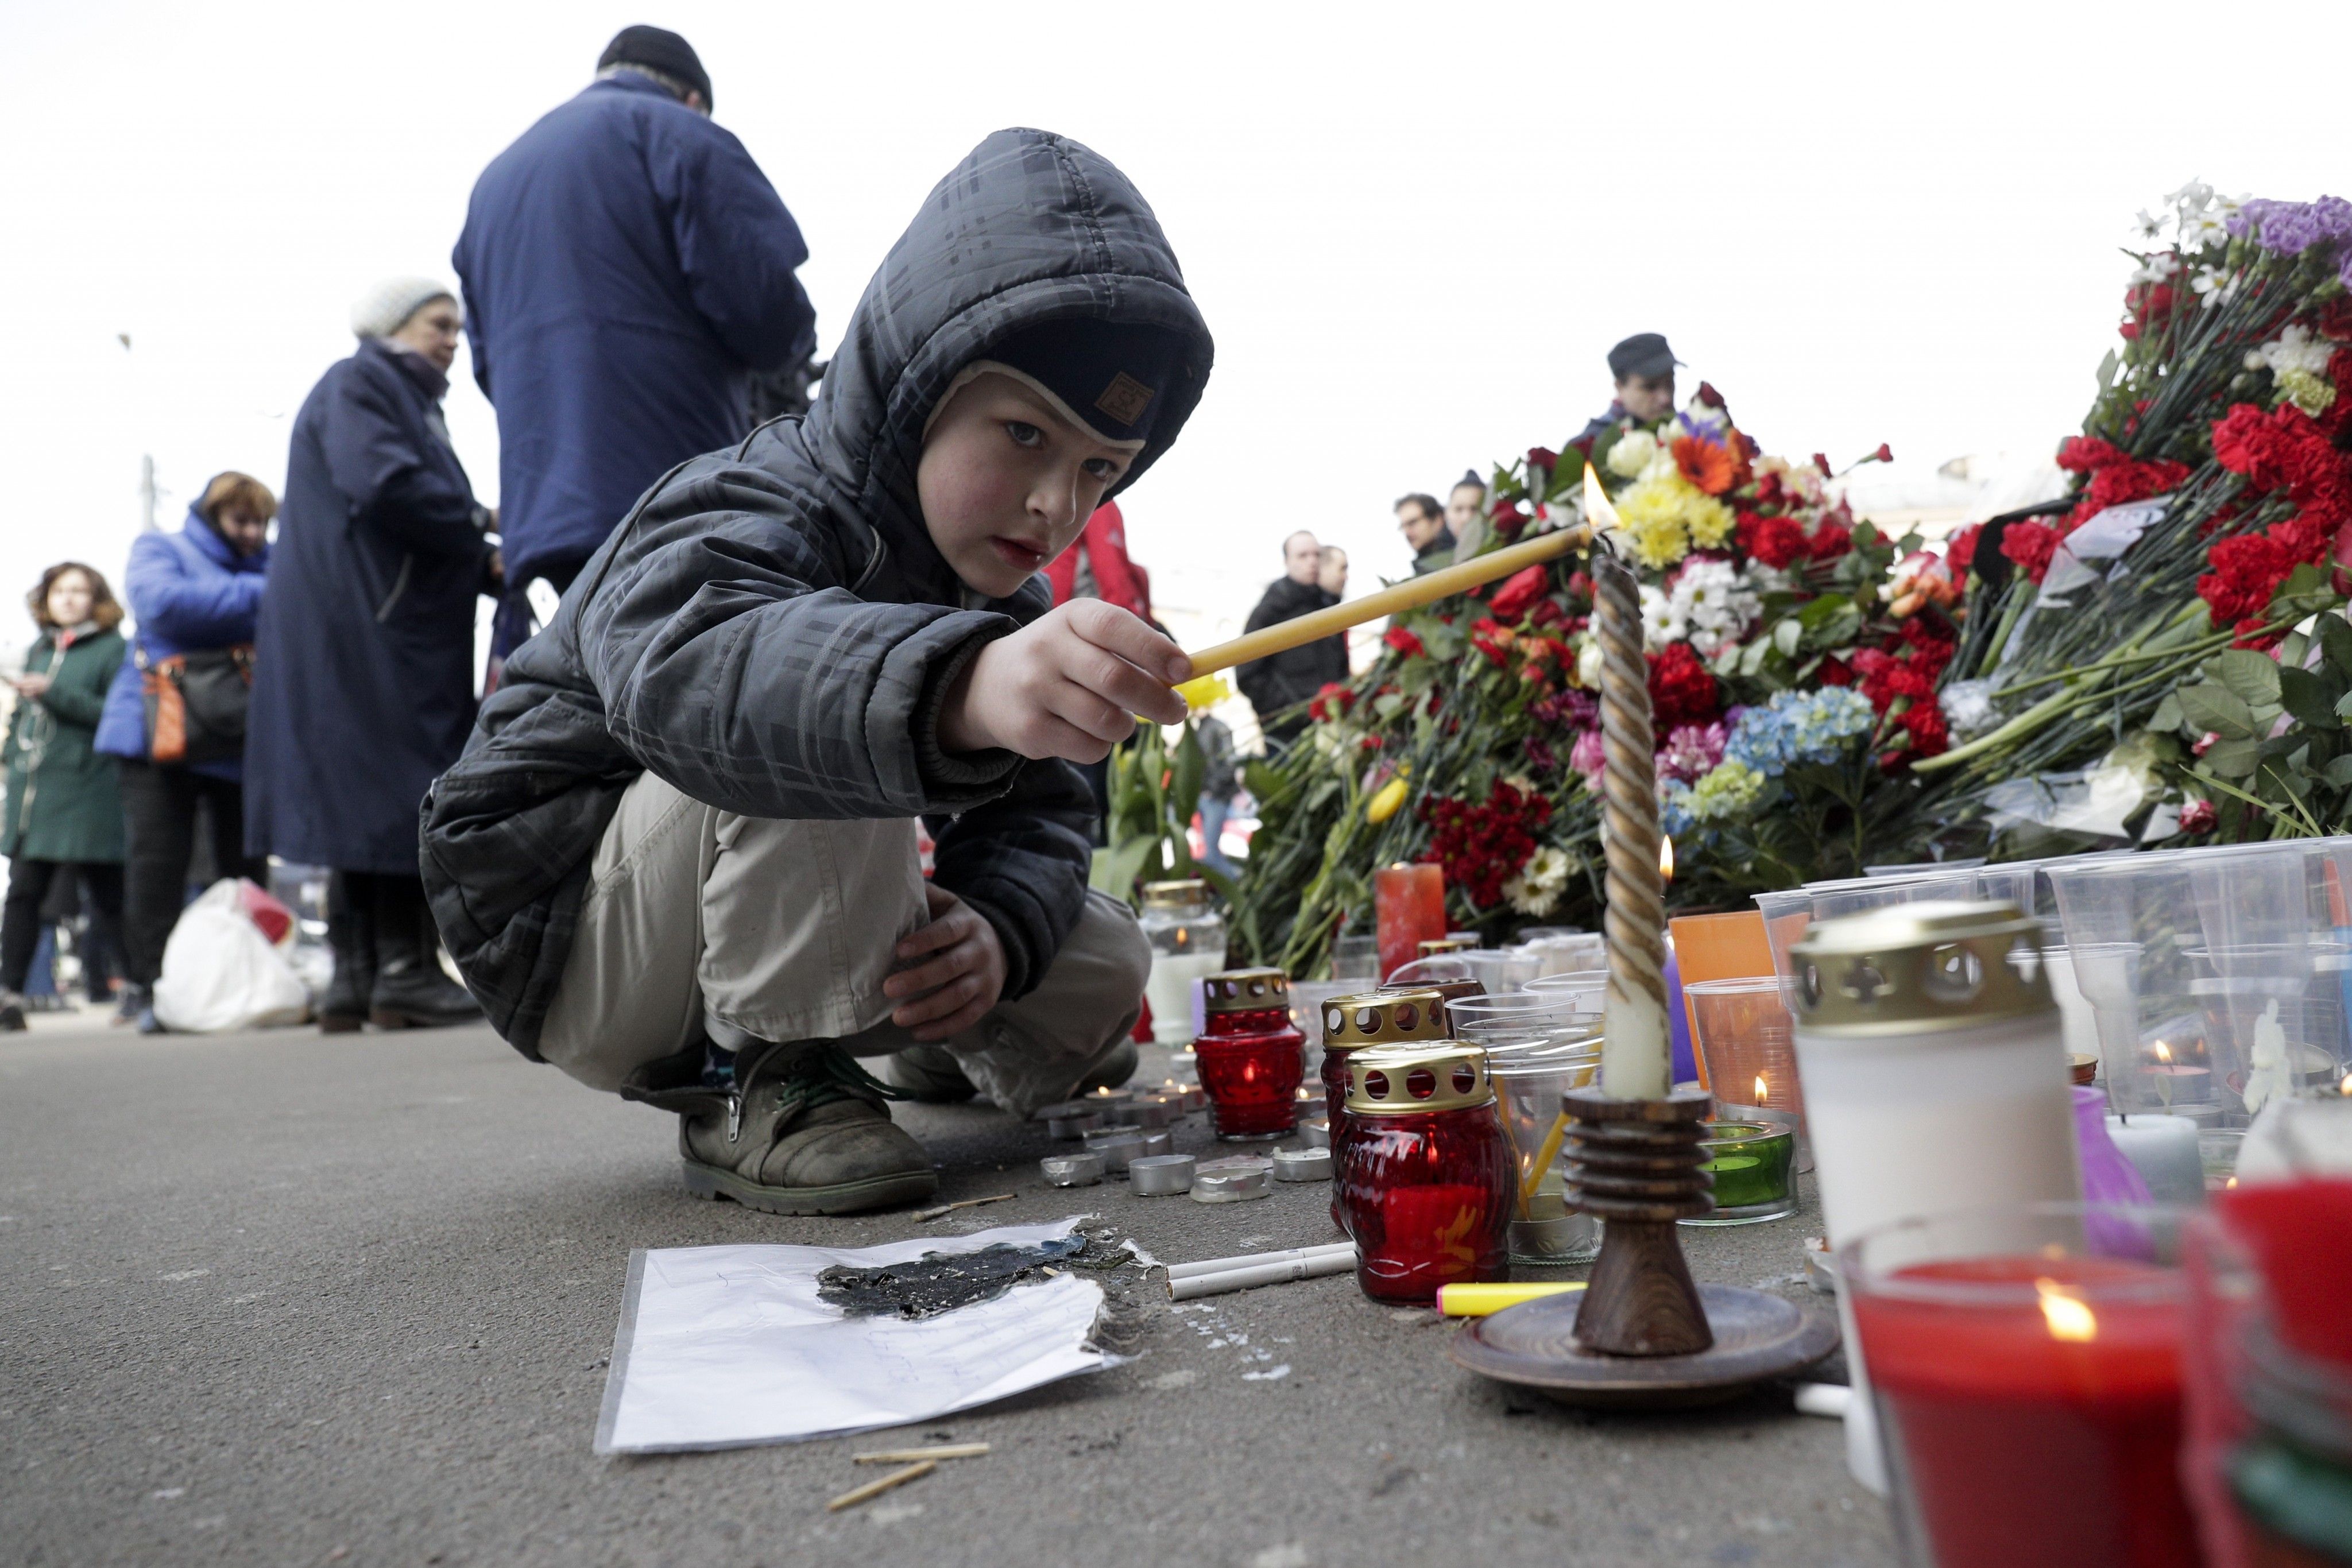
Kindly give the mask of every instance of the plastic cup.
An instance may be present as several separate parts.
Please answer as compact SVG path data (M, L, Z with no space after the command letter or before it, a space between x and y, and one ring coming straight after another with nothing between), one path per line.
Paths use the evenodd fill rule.
M2312 941L2313 858L2303 846L2291 841L2054 862L2042 867L2054 891L2076 985L2097 1016L2103 1078L2117 1112L2166 1112L2216 1124L2242 1125L2261 1105L2325 1079L2342 1050L2341 981L2334 943L2321 945L2322 969ZM2313 987L2323 974L2336 977L2336 1005L2312 1009Z
M2054 1204L2007 1206L1905 1221L1869 1232L1841 1248L1838 1261L1869 1376L1895 1505L1914 1560L1948 1568L2191 1568L2201 1560L2179 1473L2187 1280L2179 1264L2179 1215L2163 1208Z
M1722 979L1775 976L1775 967L1764 918L1759 912L1750 910L1673 918L1669 931L1679 967L1686 1018L1695 1044L1697 1037L1696 1009L1688 992L1694 985ZM1696 1052L1696 1069L1702 1086L1712 1087L1704 1052Z
M1450 956L1465 963L1491 997L1517 992L1542 975L1541 956L1533 949L1524 946L1465 951Z
M1588 1086L1597 1081L1601 1056L1597 1030L1587 1025L1533 1027L1502 1019L1465 1024L1465 1036L1486 1050L1489 1078L1496 1095L1497 1113L1516 1160L1517 1194L1507 1239L1512 1261L1543 1268L1588 1261L1598 1254L1601 1237L1598 1220L1566 1208L1563 1153L1567 1126L1560 1098L1568 1090Z
M1341 981L1367 981L1377 982L1380 955L1379 941L1375 935L1343 935L1335 940L1330 961L1332 979Z
M1775 976L1754 976L1685 984L1685 994L1693 1013L1695 1040L1720 1116L1727 1120L1763 1122L1781 1125L1799 1134L1798 1170L1811 1169L1811 1151L1802 1139L1804 1101L1793 1042L1793 1022Z

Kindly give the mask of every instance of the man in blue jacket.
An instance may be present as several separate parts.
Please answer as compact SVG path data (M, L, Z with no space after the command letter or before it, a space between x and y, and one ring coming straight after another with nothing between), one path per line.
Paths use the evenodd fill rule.
M525 590L537 578L562 591L644 491L686 459L740 442L750 428L748 381L807 357L814 346L814 312L794 273L808 253L793 218L738 138L711 122L711 81L688 41L664 29L631 26L613 38L588 89L542 118L488 165L478 181L452 262L461 280L475 376L498 413L501 448L499 510L507 585L493 654L503 659L532 629Z

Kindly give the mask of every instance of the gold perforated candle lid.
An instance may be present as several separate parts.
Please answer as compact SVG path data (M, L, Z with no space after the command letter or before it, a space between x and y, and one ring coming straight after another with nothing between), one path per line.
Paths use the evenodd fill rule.
M1349 1051L1377 1044L1444 1040L1447 1032L1442 995L1434 990L1415 989L1392 992L1373 992L1329 998L1322 1004L1323 1042L1326 1051Z
M1145 907L1175 908L1206 902L1208 898L1208 883L1201 878L1148 883L1141 888Z
M1249 1011L1288 1007L1288 979L1284 970L1271 967L1248 967L1213 973L1203 982L1204 1010L1213 1013Z
M1809 1030L1845 1035L1893 1036L1923 1034L2054 1010L2041 945L2042 925L2009 902L1923 901L1884 907L1815 924L1792 948L1796 1021Z
M1479 946L1475 938L1447 936L1444 937L1420 939L1416 946L1417 956L1423 957L1444 955L1475 949Z
M1475 1108L1495 1103L1484 1049L1467 1042L1448 1040L1376 1046L1351 1052L1347 1060L1348 1083L1346 1104L1350 1113L1368 1115L1394 1114Z

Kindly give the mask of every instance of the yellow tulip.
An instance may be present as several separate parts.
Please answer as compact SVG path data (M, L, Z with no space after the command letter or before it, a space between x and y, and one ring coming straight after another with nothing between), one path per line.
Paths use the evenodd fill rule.
M1392 779L1374 793L1368 804L1366 813L1367 821L1374 825L1384 822L1395 814L1406 799L1408 785L1407 779L1401 775Z
M1222 674L1212 674L1177 685L1174 689L1194 711L1210 708L1234 695L1234 689Z

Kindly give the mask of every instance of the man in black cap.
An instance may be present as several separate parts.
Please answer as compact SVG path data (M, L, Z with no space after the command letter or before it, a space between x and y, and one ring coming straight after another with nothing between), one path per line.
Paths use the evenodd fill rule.
M588 89L541 118L481 173L453 258L463 289L475 377L498 411L500 437L500 521L508 586L492 651L503 660L532 630L527 588L541 578L562 592L647 486L681 461L740 441L751 426L747 392L752 376L805 361L814 346L814 312L794 273L808 253L793 218L738 138L711 122L712 81L688 42L666 29L633 25L614 37Z
M1589 453L1596 438L1626 420L1647 425L1667 417L1674 410L1675 367L1684 363L1675 359L1664 335L1653 332L1636 334L1619 342L1609 352L1608 362L1614 380L1615 397L1607 412L1591 421L1572 444Z

